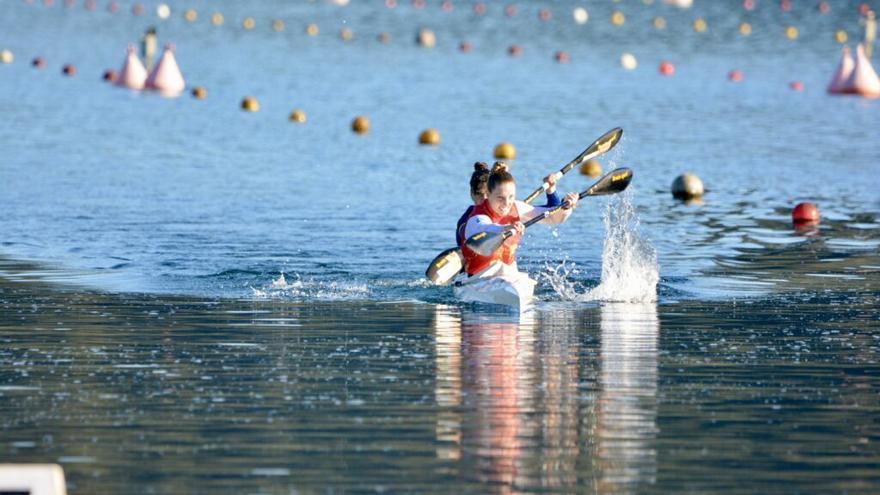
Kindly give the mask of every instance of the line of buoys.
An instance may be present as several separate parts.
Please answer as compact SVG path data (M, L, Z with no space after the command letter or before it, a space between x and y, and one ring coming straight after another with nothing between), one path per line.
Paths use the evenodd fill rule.
M676 177L671 186L671 190L673 197L677 199L688 200L699 198L703 196L704 192L704 188L703 183L699 177L694 174L686 173Z

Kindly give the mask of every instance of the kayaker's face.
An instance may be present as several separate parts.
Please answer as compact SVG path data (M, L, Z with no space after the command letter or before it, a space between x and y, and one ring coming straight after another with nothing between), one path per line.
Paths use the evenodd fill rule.
M504 182L496 186L494 190L490 191L488 197L489 205L493 211L503 216L509 213L515 201L516 190L516 186L514 182Z

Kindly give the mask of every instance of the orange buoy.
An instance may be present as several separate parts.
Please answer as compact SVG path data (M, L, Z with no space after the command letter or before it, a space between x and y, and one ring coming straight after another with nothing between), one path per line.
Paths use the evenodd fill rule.
M515 44L508 47L508 54L512 57L517 57L521 55L522 53L522 48L518 45Z
M419 138L419 144L423 145L438 146L440 143L440 136L437 130L432 128L428 128L420 133Z
M353 132L360 135L366 134L369 130L370 126L369 120L364 115L358 115L352 122L351 127Z
M198 99L202 99L206 98L207 94L206 88L202 86L197 86L192 89L191 93L194 98Z
M564 51L557 51L554 56L554 58L558 63L562 64L567 63L570 61L570 57L568 53Z
M743 74L741 71L737 70L731 70L728 74L728 80L732 82L741 82L743 79Z
M796 224L802 224L807 223L811 224L820 222L820 214L817 206L810 202L802 202L795 206L792 211L792 221Z
M74 65L70 64L65 64L62 69L62 73L67 76L74 76L76 73L76 69Z
M804 86L802 82L798 81L792 81L789 85L790 89L794 91L802 91L804 90Z
M245 96L241 102L241 109L248 112L257 112L261 109L258 101L255 97L251 96Z
M299 109L295 109L297 110L293 110L289 116L289 121L297 123L305 123L307 119L305 112Z

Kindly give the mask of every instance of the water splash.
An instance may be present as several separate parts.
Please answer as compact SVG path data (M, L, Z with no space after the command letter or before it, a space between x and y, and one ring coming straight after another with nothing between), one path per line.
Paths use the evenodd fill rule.
M367 298L370 289L364 284L336 282L330 281L303 280L298 275L294 275L294 280L289 282L282 272L279 277L264 287L260 288L251 287L255 299L273 299L323 301L358 300Z
M599 285L584 293L579 292L577 283L572 281L570 276L577 273L577 269L573 264L564 262L555 268L547 268L543 276L562 300L583 302L590 301L625 302L649 302L657 300L657 284L659 280L659 266L655 248L639 233L639 221L629 193L624 193L614 197L607 206L603 218L605 233L601 281Z

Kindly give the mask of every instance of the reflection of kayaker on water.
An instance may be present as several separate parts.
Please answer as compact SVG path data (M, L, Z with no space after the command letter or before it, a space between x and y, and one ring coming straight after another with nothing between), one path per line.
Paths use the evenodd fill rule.
M553 208L549 207L534 207L516 199L516 186L513 176L508 172L506 164L496 163L487 179L488 196L484 201L474 207L466 221L463 238L467 239L479 233L500 233L512 226L516 230L516 234L507 239L492 255L481 256L466 246L462 241L459 246L462 250L465 270L469 276L485 277L499 275L503 272L517 272L515 252L524 230L524 222L536 217ZM571 207L559 211L538 222L545 224L559 224L564 222L577 204L578 193L568 193L564 199Z
M488 189L487 184L490 173L489 169L486 163L477 161L474 165L474 171L470 180L470 192L473 204L469 206L457 222L456 235L456 244L459 246L463 245L466 239L464 235L466 222L470 217L475 207L484 201L488 195ZM548 208L561 205L561 201L556 191L556 178L553 173L542 180L550 185L546 191L547 197L547 202L543 207Z

